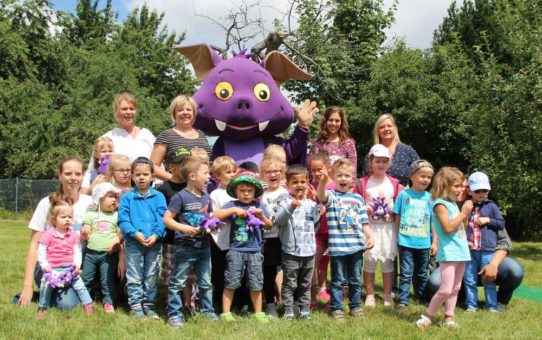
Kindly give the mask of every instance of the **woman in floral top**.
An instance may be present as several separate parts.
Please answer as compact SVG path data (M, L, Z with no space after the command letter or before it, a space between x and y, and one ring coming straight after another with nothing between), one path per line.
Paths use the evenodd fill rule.
M326 109L322 118L318 126L319 131L318 136L311 144L310 154L321 153L327 154L331 158L331 163L340 158L346 158L350 160L354 166L354 177L357 172L357 153L355 145L355 141L351 138L349 131L349 125L347 120L341 107L335 106L331 106Z

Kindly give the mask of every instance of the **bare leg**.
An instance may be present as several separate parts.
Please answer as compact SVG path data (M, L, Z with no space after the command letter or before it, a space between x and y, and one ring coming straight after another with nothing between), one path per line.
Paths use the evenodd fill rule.
M251 289L250 294L251 302L252 302L255 314L256 313L258 313L262 311L262 294L261 290L259 291L252 291ZM225 308L226 304L226 288L223 297L223 308L224 312L226 312ZM229 306L231 306L231 299L229 302L228 310L229 312ZM233 297L233 292L232 295Z
M223 313L227 313L230 312L231 307L235 291L235 289L224 288L222 298L222 309ZM261 291L260 293L260 307L261 305Z
M371 273L364 271L363 272L363 281L365 286L366 294L367 295L374 295L374 289L375 273Z

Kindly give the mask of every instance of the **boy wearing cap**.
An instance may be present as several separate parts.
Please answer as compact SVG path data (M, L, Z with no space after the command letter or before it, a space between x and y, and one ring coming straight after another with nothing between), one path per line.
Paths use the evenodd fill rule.
M430 185L434 171L431 163L425 160L416 160L410 164L409 176L413 186L400 192L395 202L393 209L395 216L395 230L398 236L400 275L399 293L397 309L403 309L409 305L409 295L411 282L413 283L415 295L423 304L425 288L428 280L427 274L430 254L436 252L436 234L432 233L434 238L432 243L430 226L431 206L431 195L426 189Z
M147 317L154 319L159 319L155 309L155 302L157 290L157 281L160 264L161 242L164 232L163 216L166 210L165 196L151 186L154 176L154 164L147 157L139 157L133 161L131 168L133 188L122 196L119 208L118 223L125 240L126 274L127 280L128 302L130 309L130 314L136 318Z
M192 154L189 149L182 147L167 154L167 160L170 172L171 172L171 178L159 186L158 189L164 196L166 201L166 205L169 205L171 200L174 195L182 190L186 187L186 182L182 176L181 171L182 165L182 161ZM166 232L163 240L162 253L162 263L161 280L164 286L168 286L171 276L175 251L174 245L175 233L173 230L166 228Z
M252 175L242 173L233 178L227 186L227 194L238 199L227 203L221 209L213 212L213 216L222 220L229 219L231 223L230 234L230 247L227 257L227 266L225 274L225 282L222 303L223 312L220 318L225 321L235 321L230 311L235 290L241 286L241 280L246 276L247 285L250 291L250 296L253 306L255 319L262 322L268 322L266 315L261 311L262 305L263 271L262 272L263 255L261 251L263 235L263 228L272 229L272 221L268 218L269 214L264 205L256 199L263 194L263 189L259 181Z
M499 231L503 230L505 226L505 222L497 206L493 201L488 199L488 194L491 189L488 177L484 172L475 172L468 177L468 192L471 196L474 204L474 208L468 219L467 229L467 238L471 256L471 260L467 264L464 277L466 296L465 304L467 312L476 312L478 308L477 297L477 283L478 273L486 266L491 263L497 244L497 235ZM496 285L495 281L488 282L482 276L482 281L485 293L486 309L491 312L498 312Z
M180 292L184 290L188 275L193 267L196 272L202 313L214 320L219 319L214 312L212 300L213 289L211 282L211 258L208 235L200 231L199 222L210 213L210 196L205 190L210 179L208 163L200 158L191 156L182 161L181 174L187 183L185 188L173 196L164 217L164 223L167 228L175 232L175 257L173 269L168 289L168 322L171 327L178 328L184 325ZM183 302L189 305L189 300Z
M81 276L85 285L90 290L92 282L99 272L100 281L103 298L103 308L106 313L114 313L114 305L116 297L115 286L115 278L117 274L118 259L119 255L117 251L122 241L122 236L117 224L117 219L118 197L121 190L117 188L112 184L108 182L103 182L94 186L92 193L92 202L84 216L81 232L81 239L88 240L83 261L83 270Z

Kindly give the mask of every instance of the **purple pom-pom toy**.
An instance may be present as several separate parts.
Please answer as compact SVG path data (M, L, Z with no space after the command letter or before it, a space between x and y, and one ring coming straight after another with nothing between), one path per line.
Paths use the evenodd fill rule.
M75 269L71 266L68 270L64 271L57 271L53 269L48 272L43 274L42 281L47 283L50 287L55 288L62 288L70 286L72 282L78 279L78 274L75 273Z
M251 208L247 210L246 227L246 229L251 232L253 232L261 228L265 223L257 217L254 214L254 210L255 209Z
M215 230L217 230L220 225L225 224L225 223L221 221L217 218L211 217L209 215L205 215L205 217L200 221L199 226L200 230L204 233L208 234Z
M98 173L102 175L105 175L108 165L111 159L109 155L105 155L107 156L103 156L100 160L100 164L98 169Z

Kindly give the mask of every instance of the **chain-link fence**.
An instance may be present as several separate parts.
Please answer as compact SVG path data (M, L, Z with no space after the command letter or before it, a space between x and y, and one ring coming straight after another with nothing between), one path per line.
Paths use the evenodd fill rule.
M27 210L33 210L36 206L40 199L56 191L59 185L59 181L54 179L48 180L36 180L13 178L15 179L0 179L0 208L17 212Z

